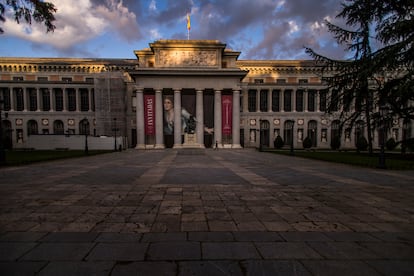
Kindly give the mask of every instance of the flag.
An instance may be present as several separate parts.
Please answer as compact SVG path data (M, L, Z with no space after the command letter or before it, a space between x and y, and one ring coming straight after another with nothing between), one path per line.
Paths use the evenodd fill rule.
M190 18L190 14L188 12L187 15L187 29L190 30L191 28Z

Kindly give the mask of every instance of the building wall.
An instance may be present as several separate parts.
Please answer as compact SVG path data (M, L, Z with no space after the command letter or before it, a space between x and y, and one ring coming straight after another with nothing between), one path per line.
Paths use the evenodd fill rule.
M333 122L338 119L338 114L328 114L324 112L322 96L325 88L319 77L320 68L312 61L279 61L237 60L238 52L224 50L217 69L217 73L211 74L214 68L206 71L211 75L203 77L197 68L197 77L192 76L191 69L181 76L157 77L160 69L152 68L158 61L151 54L150 49L134 52L141 55L141 60L121 59L0 58L0 96L4 101L2 115L4 133L14 148L32 147L29 143L32 126L37 125L37 134L51 135L84 134L82 122L88 122L88 133L93 136L122 136L129 147L136 147L136 107L135 90L137 85L152 88L205 87L216 86L241 89L240 98L240 135L242 147L259 147L261 138L263 144L272 148L274 140L278 134L286 141L286 147L290 146L289 140L292 134L287 122L293 122L293 144L295 148L302 148L303 139L308 136L314 137L314 148L329 148L333 129ZM341 144L343 148L355 148L355 127L351 130L343 130ZM402 122L395 120L388 136L400 141L404 133ZM234 78L227 84L229 80L220 76L241 68L247 75L237 83ZM142 77L137 73L144 66L148 67L148 72L152 71L154 75ZM285 108L285 100L289 94L291 98L291 109ZM374 131L374 147L379 145L378 133ZM404 134L411 136L412 126L407 126ZM280 93L277 103L273 94ZM61 128L56 129L57 123L62 124ZM207 40L207 45L216 43ZM64 99L58 99L61 92ZM161 41L167 47L167 42Z

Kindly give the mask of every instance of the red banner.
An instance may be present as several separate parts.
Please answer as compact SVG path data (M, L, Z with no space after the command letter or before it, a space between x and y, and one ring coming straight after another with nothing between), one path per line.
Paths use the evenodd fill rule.
M155 96L153 95L144 95L144 112L145 130L145 134L148 135L155 135Z
M231 135L232 133L232 104L233 106L232 99L232 95L222 95L222 134L225 135Z

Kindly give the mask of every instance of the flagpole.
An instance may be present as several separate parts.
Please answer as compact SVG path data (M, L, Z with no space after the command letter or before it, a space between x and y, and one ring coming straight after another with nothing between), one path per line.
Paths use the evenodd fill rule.
M187 40L189 40L190 36L191 23L190 22L190 13L187 13L187 17L186 15L187 19Z

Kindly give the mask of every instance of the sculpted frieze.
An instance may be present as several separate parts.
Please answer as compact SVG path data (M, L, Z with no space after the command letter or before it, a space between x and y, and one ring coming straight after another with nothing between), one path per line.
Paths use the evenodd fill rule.
M217 51L201 50L160 50L158 58L158 66L163 67L189 67L187 66L194 67L210 67L217 66L218 62L217 61Z

